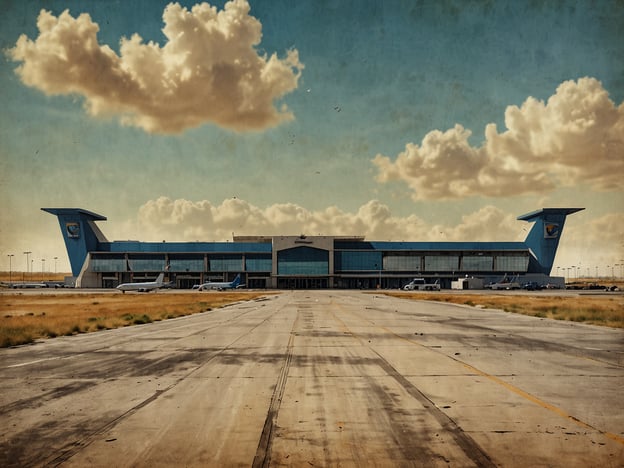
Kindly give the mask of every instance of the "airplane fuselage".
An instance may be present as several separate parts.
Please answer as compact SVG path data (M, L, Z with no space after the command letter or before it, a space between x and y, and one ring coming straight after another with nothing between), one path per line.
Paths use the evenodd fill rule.
M219 291L227 289L235 289L240 283L240 275L237 275L233 282L208 282L203 284L198 287L199 291L208 290L219 290Z
M123 294L127 291L148 292L152 290L156 291L158 289L164 286L163 282L164 276L162 272L158 277L156 281L152 282L125 283L118 285L116 289L120 290Z

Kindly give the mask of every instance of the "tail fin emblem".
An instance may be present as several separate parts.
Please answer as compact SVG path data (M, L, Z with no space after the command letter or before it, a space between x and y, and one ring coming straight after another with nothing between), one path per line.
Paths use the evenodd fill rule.
M544 237L547 238L554 238L558 237L559 233L559 224L553 223L546 223L544 226Z
M80 237L80 227L79 223L75 222L67 222L66 225L66 230L68 237L72 238L76 238Z

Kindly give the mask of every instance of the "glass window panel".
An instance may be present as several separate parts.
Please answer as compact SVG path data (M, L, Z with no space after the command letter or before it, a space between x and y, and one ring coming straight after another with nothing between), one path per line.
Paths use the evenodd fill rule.
M421 271L421 256L414 256L404 255L400 256L392 255L386 255L383 259L383 269L390 271Z
M169 271L174 272L200 272L204 271L204 262L203 258L199 259L170 259L169 264Z
M299 247L278 252L278 274L283 275L327 275L329 272L329 252L325 250L316 249L309 247Z
M247 255L245 259L245 270L249 272L272 272L272 259L271 255L261 256L253 256Z
M459 256L425 256L425 271L454 271L458 270L459 260Z
M95 272L122 272L126 271L126 263L125 259L107 259L91 258L90 269Z
M335 254L336 263L335 267L336 271L364 271L379 270L382 260L382 253L374 251L340 251Z
M129 266L131 271L136 272L145 272L160 271L164 271L165 266L165 262L164 258L159 259L128 259Z
M526 272L528 268L529 261L529 257L525 255L526 256L497 256L495 264L495 271L518 272Z
M243 264L242 259L242 255L236 255L234 256L218 256L209 258L209 265L210 271L223 272L238 272L242 271Z
M493 267L493 256L463 256L462 261L462 271L492 271Z

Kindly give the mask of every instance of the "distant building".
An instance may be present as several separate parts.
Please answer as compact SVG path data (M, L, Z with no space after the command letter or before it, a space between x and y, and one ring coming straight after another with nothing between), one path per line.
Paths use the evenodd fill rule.
M552 282L550 274L566 217L584 208L545 208L516 218L535 223L524 242L412 242L368 241L363 237L317 236L256 236L234 237L232 242L164 242L108 241L96 225L96 221L105 221L106 217L78 208L42 208L42 210L57 216L66 246L77 287L112 288L121 283L154 280L165 268L174 287L185 288L208 281L230 281L240 272L243 283L250 288L283 288L294 289L347 288L351 289L400 288L416 276L439 281L443 288L450 288L453 280L468 276L481 278L486 282L495 281L506 275L517 275L520 281Z

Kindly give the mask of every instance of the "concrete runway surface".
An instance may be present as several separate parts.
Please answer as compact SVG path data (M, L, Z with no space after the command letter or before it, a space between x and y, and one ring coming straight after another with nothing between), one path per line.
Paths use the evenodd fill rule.
M33 345L0 350L0 466L418 466L433 467L624 466L624 331L461 306L406 300L355 291L291 291L260 301L242 303L204 313L157 323L37 342Z

